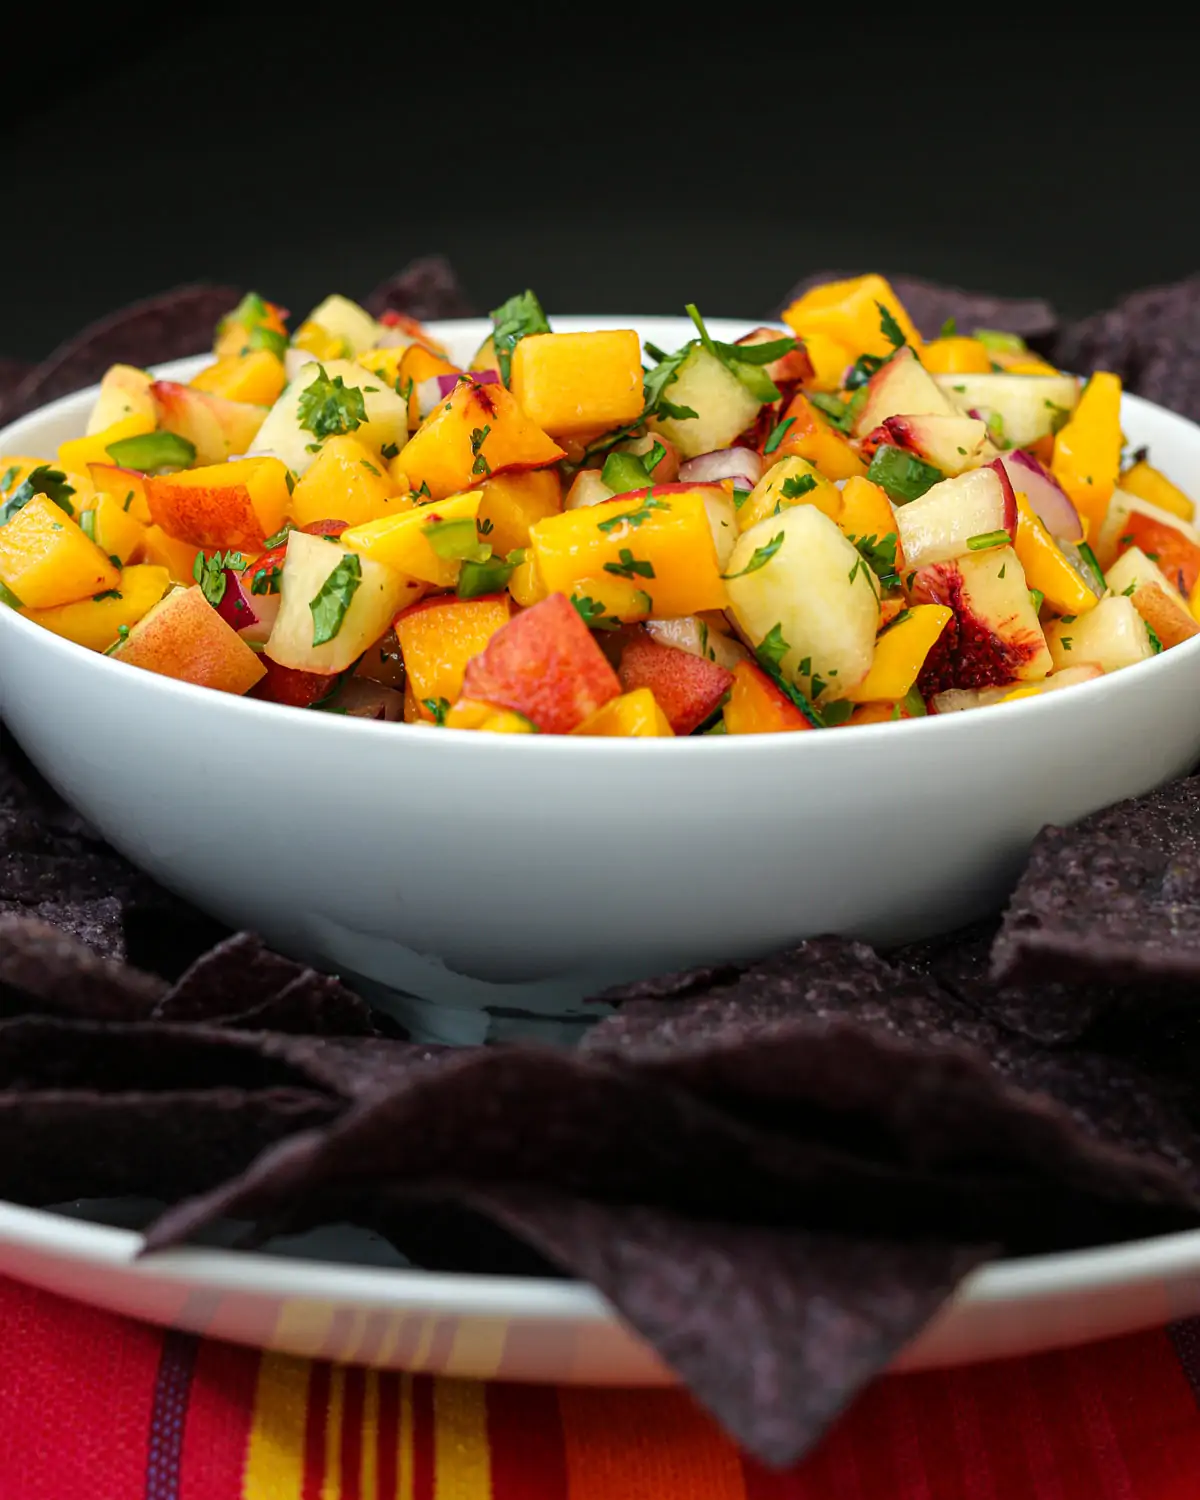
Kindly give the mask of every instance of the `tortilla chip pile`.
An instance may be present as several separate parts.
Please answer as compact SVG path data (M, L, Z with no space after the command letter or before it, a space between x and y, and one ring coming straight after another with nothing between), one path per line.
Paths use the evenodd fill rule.
M246 1225L245 1243L343 1218L383 1233L417 1264L444 1269L581 1277L604 1293L736 1439L770 1466L791 1465L981 1263L1002 1256L1116 1241L1200 1225L1200 1028L1188 1006L1200 968L1200 777L1040 835L1007 911L986 925L884 955L844 939L820 938L753 964L662 976L599 997L613 1005L574 1052L529 1044L447 1049L413 1043L339 983L202 918L132 868L59 801L8 738L0 742L0 1198L41 1205L133 1194L165 1204L147 1235L147 1253L190 1240L226 1219ZM19 380L10 403L47 400L119 358L145 363L192 350L237 293L189 290L107 321ZM1046 305L980 299L897 276L895 285L927 333L947 318L1016 330L1043 348L1101 349L1123 313L1063 331ZM429 317L461 313L467 306L444 261L424 262L383 286L373 302ZM1133 333L1122 334L1129 370L1157 368ZM1182 299L1200 315L1200 286L1152 295Z

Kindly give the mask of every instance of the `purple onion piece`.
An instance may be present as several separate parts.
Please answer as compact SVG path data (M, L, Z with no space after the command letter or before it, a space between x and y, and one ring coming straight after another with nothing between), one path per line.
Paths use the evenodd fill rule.
M249 643L265 643L270 634L280 607L280 594L252 594L252 577L242 575L229 567L223 570L225 588L217 608L218 614Z
M679 469L679 482L692 483L715 482L730 478L738 488L753 489L762 477L763 463L761 456L752 450L740 446L705 453L687 461Z
M1075 543L1083 538L1083 526L1075 506L1052 474L1032 454L1020 449L1014 449L1001 455L1000 460L1015 490L1025 494L1031 507L1055 539Z

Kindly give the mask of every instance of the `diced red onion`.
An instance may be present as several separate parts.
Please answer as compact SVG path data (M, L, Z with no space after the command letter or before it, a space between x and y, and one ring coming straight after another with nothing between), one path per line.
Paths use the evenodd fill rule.
M400 326L383 324L379 335L375 341L374 348L406 348L419 341L413 335Z
M458 374L435 376L438 385L439 395L443 398L451 394L462 377ZM485 384L499 383L500 377L498 371L492 370L467 372L471 381L478 384Z
M399 723L403 718L403 694L365 678L352 677L345 680L325 707L341 713L346 716Z
M415 389L418 405L419 417L423 419L430 414L442 399L442 395L438 377L434 376L419 383Z
M280 608L281 596L277 593L252 594L253 577L249 575L245 576L227 567L223 572L225 588L216 612L248 643L264 644L270 635Z
M1025 494L1031 507L1055 539L1077 542L1083 538L1083 527L1077 510L1058 482L1036 457L1020 448L1001 454L1000 462L1005 468L1015 490Z
M761 455L747 448L735 447L705 453L687 461L679 468L679 481L687 483L715 482L725 479L733 479L738 488L753 489L762 477L763 465Z
M290 346L285 350L284 359L285 376L289 382L295 379L304 366L318 362L312 352L295 346Z

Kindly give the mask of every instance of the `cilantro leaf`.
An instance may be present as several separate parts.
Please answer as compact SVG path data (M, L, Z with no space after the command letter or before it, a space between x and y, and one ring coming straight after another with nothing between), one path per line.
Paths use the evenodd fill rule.
M1160 638L1148 622L1144 622L1150 641L1151 646L1155 654L1161 653L1164 648Z
M437 698L429 698L422 700L422 705L431 715L435 724L440 727L444 726L450 709L450 704L445 698L439 697Z
M940 328L939 337L944 339L957 336L957 322L955 317L951 316L944 321Z
M621 622L614 617L608 615L604 604L587 596L573 596L571 602L582 620L589 628L610 631L618 629Z
M879 580L882 587L887 588L899 587L900 579L895 567L898 538L897 533L889 533L880 540L874 533L864 539L852 536L848 538L856 548L862 559Z
M0 525L5 524L37 494L44 494L69 516L73 517L75 513L70 498L76 491L67 481L65 473L45 463L34 468L22 484L17 488L0 509Z
M296 528L292 522L287 521L275 534L265 540L263 549L270 550L284 544L289 536Z
M283 570L276 565L269 568L258 568L252 578L250 591L252 595L265 595L276 594L280 592L280 580Z
M776 623L756 648L756 654L760 661L768 663L777 670L790 647L788 642L782 637L781 624Z
M297 408L297 419L299 426L312 433L319 442L331 436L349 434L367 421L364 393L357 386L348 386L340 375L329 378L323 365L318 365L318 375L300 396Z
M843 383L844 389L855 391L866 385L871 378L887 361L887 357L864 355L858 358L846 374Z
M619 552L619 563L608 562L603 565L604 571L630 580L636 576L652 579L656 576L653 565L649 562L636 559L630 548L622 548Z
M803 473L798 475L791 475L784 479L781 488L782 499L797 500L817 489L817 480L811 473Z
M193 567L193 577L199 585L206 600L215 608L219 606L225 596L227 585L224 562L220 553L216 553L210 558L205 555L203 551L197 551Z
M821 392L808 392L807 396L810 404L816 407L830 424L841 432L847 433L851 431L854 414L849 403L832 394Z
M894 349L899 349L908 341L897 320L885 304L877 300L876 305L880 313L880 331Z
M314 624L313 647L328 643L337 636L353 598L362 581L361 561L357 554L345 552L309 604Z
M775 426L769 435L763 449L764 455L770 454L776 451L786 436L789 429L794 425L796 418L790 417L784 419Z
M671 508L670 503L654 497L652 493L648 493L637 508L597 523L597 529L603 533L610 533L624 525L636 529L651 518L653 512L668 512Z
M698 331L701 344L710 355L724 365L761 404L778 400L781 394L778 388L761 367L795 348L796 339L781 339L769 345L751 346L732 345L713 340L695 304L687 304L685 309ZM754 357L752 351L768 351L765 357Z
M756 549L745 567L737 573L722 575L725 580L730 580L746 576L759 570L767 564L776 554L783 544L785 537L785 532L779 532L765 545Z
M493 325L492 339L501 378L506 387L510 382L512 352L521 339L529 334L550 333L551 327L539 301L531 289L510 298L490 314Z

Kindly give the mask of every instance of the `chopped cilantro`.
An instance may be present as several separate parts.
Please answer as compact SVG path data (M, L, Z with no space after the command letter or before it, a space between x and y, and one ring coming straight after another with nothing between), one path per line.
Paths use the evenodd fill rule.
M284 544L295 527L292 522L285 522L282 528L264 542L264 547L269 550Z
M376 477L381 477L380 471L368 459L360 460L360 465Z
M833 426L844 433L849 433L852 426L854 414L849 403L832 394L820 392L809 392L808 401L821 412L823 417Z
M781 531L772 537L766 545L755 549L747 565L737 573L722 575L723 579L730 580L746 576L755 572L766 566L781 548L785 539L785 533Z
M970 551L978 551L987 550L1008 544L1010 540L1007 530L998 529L993 531L974 535L967 539L967 546Z
M92 596L93 602L98 602L110 599L123 599L122 593L117 588L103 591Z
M43 494L69 516L74 516L74 508L69 498L76 492L67 481L65 473L46 464L35 466L24 481L0 507L0 525L5 524L37 494Z
M295 489L296 481L295 474L289 469L285 467L284 477L289 497L293 495Z
M956 320L953 316L946 319L941 326L939 334L939 338L951 338L957 336L957 324Z
M775 452L783 441L789 429L794 425L796 418L790 417L784 419L773 428L767 439L763 449L764 454L770 454Z
M1006 563L1002 565L1000 572L997 576L1000 579L1004 579L1006 572Z
M580 617L589 628L610 631L618 629L621 621L608 615L604 604L587 596L572 596L571 601Z
M494 530L494 523L489 519L485 518L481 520L477 520L477 528L480 535L485 536L491 534Z
M410 490L410 495L415 503L432 500L431 492L427 481L422 481L419 487L414 490Z
M1070 651L1072 648L1072 638L1064 637L1060 637L1060 645L1064 651Z
M700 342L707 353L719 362L762 404L779 400L781 394L778 388L765 372L764 366L782 357L796 348L797 341L791 336L755 345L728 344L712 339L695 304L687 304L685 309L695 325L700 336Z
M1131 597L1136 592L1138 585L1136 581L1126 587L1122 592L1122 596L1127 597Z
M398 444L391 442L386 442L381 447L381 456L383 460L389 461L398 456L400 450Z
M898 538L896 533L889 533L880 540L874 533L864 539L852 536L848 538L857 549L861 557L879 580L882 587L887 589L899 586L900 580L895 567Z
M223 601L227 586L224 561L221 553L217 552L210 558L202 551L197 551L193 566L193 576L207 601L215 608Z
M619 563L608 562L603 565L605 572L629 579L638 576L650 579L655 578L655 570L650 562L635 559L629 548L622 548L619 553Z
M361 559L354 553L344 553L309 604L314 624L312 645L316 647L332 641L338 634L354 596L362 581Z
M1045 598L1044 592L1036 589L1029 589L1030 600L1035 614L1040 612Z
M510 298L490 313L493 326L492 341L502 382L507 386L511 381L511 354L519 341L530 334L542 334L551 332L550 325L538 298L531 289Z
M863 354L858 358L846 373L843 383L844 389L854 392L865 386L874 374L887 362L887 358Z
M650 449L646 454L641 456L641 461L648 475L652 476L654 470L666 455L666 448L655 438Z
M878 631L878 636L881 636L902 623L911 617L912 611L908 607L901 610Z
M470 438L471 450L475 460L471 471L473 475L489 475L491 471L489 462L481 450L491 430L490 424L480 428L476 428L471 431Z
M739 510L753 491L739 488L735 486L732 495L735 510Z
M252 595L268 595L280 592L280 580L282 573L282 569L276 566L268 568L258 568L252 576L250 591Z
M897 320L883 302L875 301L880 314L880 330L882 334L892 345L894 349L898 349L907 343L907 339Z
M627 524L633 529L637 529L650 518L655 511L668 512L671 508L669 503L655 497L649 492L636 509L609 518L596 524L598 531L608 534Z
M449 701L442 697L434 698L422 699L422 705L430 714L435 724L440 727L444 726L450 709Z
M1164 649L1161 640L1153 628L1148 622L1144 622L1147 633L1149 637L1151 646L1155 654L1161 653Z
M1086 542L1079 542L1076 546L1077 553L1084 563L1101 593L1105 590L1106 584L1103 573L1092 549Z
M154 432L120 440L108 445L105 450L115 465L143 472L149 472L168 467L174 468L185 467L195 462L196 447L186 438L172 432Z
M821 710L821 718L823 727L828 728L838 727L846 723L852 715L856 705L848 700L839 700L824 706Z
M941 471L899 448L889 444L882 444L874 453L866 478L883 488L894 503L903 504L918 498L944 478Z
M348 434L367 422L367 416L363 391L355 386L348 386L340 375L329 378L323 365L318 365L318 375L300 395L297 408L297 419L299 426L313 434L318 443L332 436Z
M781 486L781 494L784 499L791 500L799 500L816 489L818 483L811 473L803 473L786 477Z
M0 603L17 610L23 608L23 601L0 580Z
M4 473L0 478L0 493L6 493L13 484L20 472L20 464L12 464Z
M756 648L756 654L760 661L769 662L772 667L778 669L789 648L789 643L782 637L781 624L776 623Z

